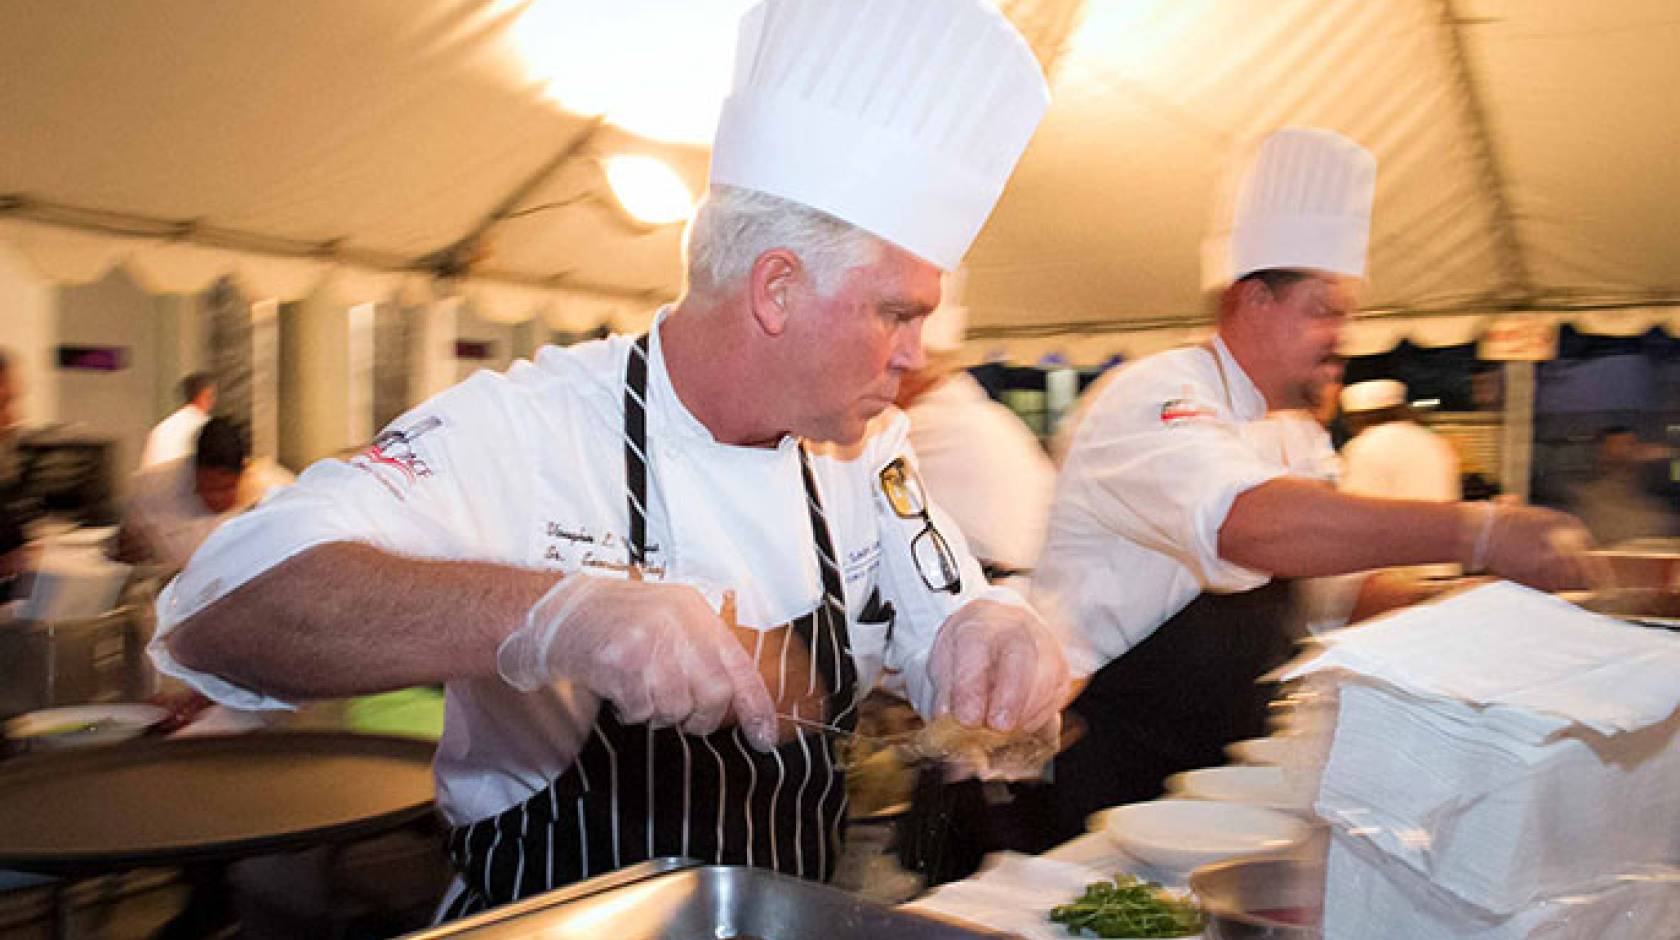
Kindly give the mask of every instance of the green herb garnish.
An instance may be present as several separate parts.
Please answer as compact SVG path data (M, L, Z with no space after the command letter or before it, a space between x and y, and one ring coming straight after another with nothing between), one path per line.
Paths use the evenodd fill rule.
M1158 883L1141 881L1128 875L1118 875L1111 881L1091 883L1077 900L1051 909L1050 920L1064 925L1076 936L1082 936L1087 931L1099 938L1174 938L1194 935L1202 931L1203 921L1199 908L1191 901L1173 896L1162 889Z

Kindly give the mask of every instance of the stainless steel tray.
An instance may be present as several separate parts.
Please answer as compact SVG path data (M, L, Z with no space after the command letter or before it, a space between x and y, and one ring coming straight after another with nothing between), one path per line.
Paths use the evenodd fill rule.
M1001 938L1007 935L952 924L869 902L835 888L763 870L732 866L703 866L672 871L569 901L563 896L555 903L543 905L541 897L516 905L502 917L496 911L419 935L411 940L446 938L537 938L557 940L610 937L614 940L879 940L970 940L974 938Z

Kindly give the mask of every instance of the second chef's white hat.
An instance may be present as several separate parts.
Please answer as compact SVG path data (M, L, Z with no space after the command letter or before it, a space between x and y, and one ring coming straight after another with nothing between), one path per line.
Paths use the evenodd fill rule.
M884 239L947 271L955 269L982 227L1047 106L1048 87L1027 43L998 11L983 0L764 0L741 19L732 91L723 106L712 150L710 182L768 193L828 213Z
M1400 381L1390 379L1367 380L1350 385L1342 390L1340 400L1343 411L1351 413L1367 412L1402 406L1407 403L1407 387Z
M1213 235L1204 243L1203 288L1217 289L1256 271L1271 269L1310 269L1359 278L1364 278L1376 173L1376 159L1363 147L1332 131L1310 128L1284 128L1265 137L1235 188L1233 200L1217 208Z

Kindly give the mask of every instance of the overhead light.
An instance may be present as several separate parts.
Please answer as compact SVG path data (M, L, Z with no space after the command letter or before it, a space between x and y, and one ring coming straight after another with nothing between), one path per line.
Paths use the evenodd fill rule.
M573 114L602 115L609 123L639 135L664 141L703 144L709 142L722 102L729 90L738 19L754 0L715 0L676 2L669 0L501 0L517 14L511 25L511 40L529 76L544 83L547 95Z
M652 157L633 155L613 155L603 161L606 177L618 205L636 221L649 225L664 225L686 220L693 213L694 197L682 179L665 163Z

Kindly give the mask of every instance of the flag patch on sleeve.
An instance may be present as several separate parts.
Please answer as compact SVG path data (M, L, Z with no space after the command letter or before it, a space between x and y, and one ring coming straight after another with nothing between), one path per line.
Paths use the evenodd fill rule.
M1171 425L1190 420L1205 418L1212 418L1216 416L1214 409L1207 405L1188 398L1177 398L1166 401L1160 408L1160 419L1163 424Z

